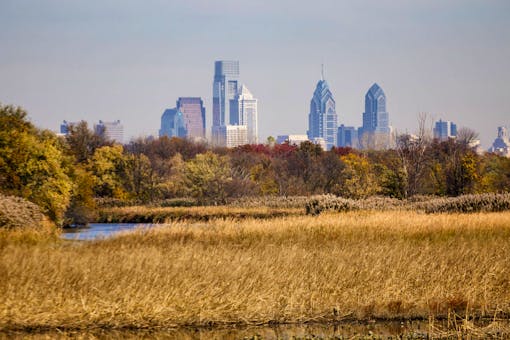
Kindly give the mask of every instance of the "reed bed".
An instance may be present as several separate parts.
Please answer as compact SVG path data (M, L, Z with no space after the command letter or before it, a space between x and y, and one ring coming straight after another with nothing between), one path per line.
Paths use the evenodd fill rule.
M0 329L16 329L155 328L236 324L256 325L278 323L327 322L347 320L444 318L453 313L478 318L507 318L510 314L510 213L441 214L431 215L414 212L363 212L325 213L317 217L309 216L238 220L221 219L207 222L177 223L155 229L142 229L113 238L94 242L67 242L33 245L7 244L0 247Z
M295 216L304 214L304 208L283 208L261 207L253 207L245 208L241 207L219 206L193 207L162 207L140 206L133 206L129 207L120 207L104 208L99 211L99 217L97 222L102 223L167 223L177 221L207 221L215 219L244 219L248 218L259 219L265 219L286 216Z

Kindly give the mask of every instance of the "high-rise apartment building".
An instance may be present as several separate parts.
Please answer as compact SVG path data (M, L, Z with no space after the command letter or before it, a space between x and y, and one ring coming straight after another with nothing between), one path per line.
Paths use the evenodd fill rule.
M119 120L111 122L107 122L100 120L99 123L94 125L94 130L96 134L104 136L106 139L120 143L123 143L124 139L124 131L123 126Z
M335 107L336 105L335 101L327 83L323 78L318 82L311 100L309 118L309 129L307 133L309 139L313 140L316 138L324 138L328 150L337 145L337 116Z
M248 143L251 144L258 144L258 134L257 111L257 101L245 85L241 85L234 101L232 101L231 109L230 122L231 125L247 125Z
M457 135L457 129L456 124L450 121L444 121L440 120L435 123L435 125L433 130L434 138L435 138L441 141L445 141L449 139L450 138L455 138Z

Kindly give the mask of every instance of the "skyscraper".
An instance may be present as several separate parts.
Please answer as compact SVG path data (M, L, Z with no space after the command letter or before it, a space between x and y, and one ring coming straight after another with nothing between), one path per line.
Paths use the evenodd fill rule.
M434 138L435 138L441 141L445 141L449 139L449 138L453 138L456 137L457 133L457 129L456 124L450 121L442 121L441 119L435 123L435 126L433 130Z
M327 83L322 75L322 79L318 82L313 96L311 100L309 118L309 129L307 133L309 139L314 141L314 138L324 138L328 150L337 145L337 116L335 107L336 105L335 101Z
M245 85L243 84L239 89L235 99L232 103L231 107L230 124L233 125L247 125L248 144L258 144L258 134L257 111L257 101Z
M390 133L389 120L389 115L386 109L386 97L384 91L380 88L378 84L374 83L365 96L365 111L363 114L363 131L365 132Z
M171 109L166 109L163 114L161 118L161 127L159 131L159 137L167 136L168 137L172 137L177 135L175 131L175 117L177 112L177 108L173 108Z
M240 86L239 75L239 61L216 61L213 85L213 111L212 134L212 144L220 146L227 146L258 142L257 107L257 101L245 85Z
M177 137L184 138L201 139L205 138L205 108L203 105L203 100L199 97L179 97L176 103L176 108L169 109L165 110L161 118L161 128L159 132L159 136Z
M239 61L215 61L215 69L213 85L213 120L212 124L213 128L216 127L229 124L229 117L226 115L230 114L230 103L234 100L238 90L239 72Z
M176 104L178 111L182 113L184 124L186 131L186 136L184 137L190 138L201 139L205 138L205 108L203 105L203 100L199 97L180 97Z
M341 147L345 147L358 148L358 129L352 126L346 126L342 124L338 127L337 142L337 146Z
M386 96L383 90L378 84L374 83L365 95L365 111L363 114L363 124L358 133L360 141L360 146L363 148L374 148L372 149L386 148L391 146L392 130L389 124L389 115L386 109Z
M493 143L489 151L497 154L501 156L510 157L510 140L507 128L503 126L499 126L501 127L498 127L498 136Z

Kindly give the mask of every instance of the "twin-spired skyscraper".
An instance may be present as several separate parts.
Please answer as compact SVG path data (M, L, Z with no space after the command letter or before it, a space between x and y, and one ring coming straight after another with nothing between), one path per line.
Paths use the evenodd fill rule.
M336 103L328 84L322 75L321 80L318 82L312 98L310 104L308 139L316 143L324 140L328 150L335 146L345 146L377 149L390 147L392 139L392 130L389 124L389 115L386 109L386 97L384 92L378 84L374 83L365 95L365 110L363 114L363 125L359 128L344 125L338 126L338 117L336 111Z
M213 107L212 140L213 144L220 146L234 147L239 145L248 144L258 144L257 105L257 99L255 99L246 86L241 84L239 78L239 61L216 61L213 85Z

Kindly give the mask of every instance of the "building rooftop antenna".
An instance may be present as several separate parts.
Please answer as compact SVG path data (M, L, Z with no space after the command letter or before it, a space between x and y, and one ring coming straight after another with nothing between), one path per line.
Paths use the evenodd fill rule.
M322 63L321 66L321 80L324 80L324 63Z

